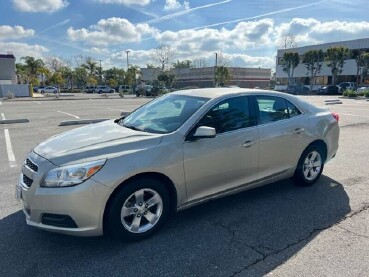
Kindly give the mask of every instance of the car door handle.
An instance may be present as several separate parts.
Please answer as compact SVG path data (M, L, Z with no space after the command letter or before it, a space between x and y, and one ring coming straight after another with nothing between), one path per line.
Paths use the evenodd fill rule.
M257 141L252 141L251 140L244 142L242 145L242 147L248 148L255 144L256 142Z
M293 132L293 134L300 134L304 132L304 128L296 128Z

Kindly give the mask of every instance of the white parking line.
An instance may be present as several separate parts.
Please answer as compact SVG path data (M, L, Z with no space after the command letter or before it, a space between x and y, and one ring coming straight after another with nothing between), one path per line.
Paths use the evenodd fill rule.
M72 114L60 111L56 111L59 113L62 113L76 118L77 119L81 118L77 116Z
M2 120L6 120L5 115L4 113L1 113L1 116Z
M34 101L38 104L40 104L42 103L38 101Z
M340 115L350 116L359 117L369 118L369 116L357 115L352 114L348 114L338 113Z
M4 129L5 139L7 151L10 167L14 167L18 166L16 164L15 156L12 147L10 138L9 131L8 129Z
M108 110L121 111L122 112L124 110L119 109L107 108Z
M0 105L2 105L2 102L0 100Z

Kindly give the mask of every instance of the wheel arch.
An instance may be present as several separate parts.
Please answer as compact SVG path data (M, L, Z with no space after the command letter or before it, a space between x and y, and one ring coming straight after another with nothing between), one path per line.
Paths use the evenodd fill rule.
M114 197L123 187L131 182L131 181L136 180L142 178L153 178L158 180L162 182L168 190L170 198L170 212L175 212L177 209L177 191L171 179L167 176L161 173L155 172L147 172L143 173L140 173L129 178L124 181L114 189L114 190L109 197L105 205L103 216L103 227L105 232L106 226L106 219L108 212L107 212L109 208L111 202Z
M328 150L327 145L325 141L321 139L317 139L319 140L316 140L310 143L304 150L304 151L310 147L312 146L316 146L322 149L323 151L323 156L324 162L326 161L327 157Z

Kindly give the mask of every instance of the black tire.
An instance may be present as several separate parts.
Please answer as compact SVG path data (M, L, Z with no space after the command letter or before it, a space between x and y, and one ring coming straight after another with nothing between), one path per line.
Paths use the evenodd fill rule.
M160 229L160 228L168 216L170 211L170 200L168 191L163 183L156 179L146 178L138 178L122 186L117 193L113 196L107 209L106 218L106 226L109 232L118 238L125 241L136 241L148 238ZM145 189L153 191L160 195L162 202L161 214L157 222L148 230L140 232L133 232L128 230L124 225L121 219L121 213L124 203L131 198L134 193L143 189ZM130 215L124 218L130 221L130 216L132 219L132 225L137 216L140 211L135 214ZM154 205L150 208L149 208L152 213L156 213L154 209L158 209L159 205ZM142 214L141 219L144 224L149 222L141 211ZM143 206L140 208L145 208L145 201L143 201ZM134 208L137 204L137 203L133 206L133 202L130 208Z
M325 159L324 152L320 146L316 145L312 145L305 149L300 158L296 169L293 178L296 184L302 186L309 186L314 184L320 177L323 171ZM312 165L310 165L311 169L309 171L309 165L305 164L306 161L309 160L309 157L312 158L312 153L319 153L319 158L317 155L316 161L320 160L321 165L319 168ZM306 176L306 174L304 174L304 170L308 170L308 172L312 174L310 176Z
M42 94L44 94L46 92L42 90L41 93Z

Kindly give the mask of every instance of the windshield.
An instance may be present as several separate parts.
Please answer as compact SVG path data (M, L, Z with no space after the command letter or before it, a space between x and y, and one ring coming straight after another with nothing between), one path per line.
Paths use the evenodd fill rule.
M168 94L153 101L141 107L124 119L122 125L127 128L152 133L161 133L163 134L170 133L176 130L181 126L201 107L209 100L208 98L169 94Z

